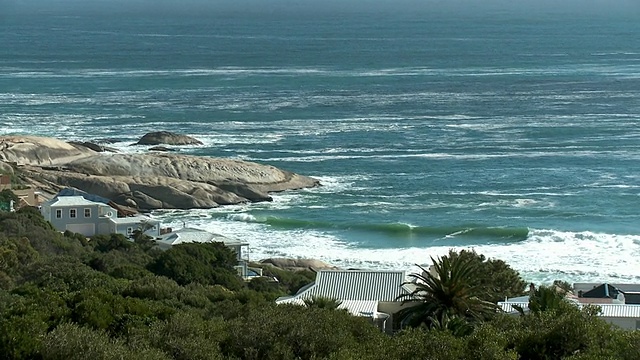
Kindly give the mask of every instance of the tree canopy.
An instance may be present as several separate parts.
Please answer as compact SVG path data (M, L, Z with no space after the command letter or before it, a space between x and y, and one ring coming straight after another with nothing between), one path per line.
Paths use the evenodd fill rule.
M515 359L531 360L564 359L572 360L611 359L634 360L640 358L640 332L627 332L611 326L598 317L596 307L580 309L568 302L557 304L540 292L540 306L523 317L497 313L485 317L485 300L480 295L501 288L476 280L484 271L480 266L491 262L474 253L443 257L436 270L438 280L425 277L424 290L428 290L439 305L425 308L432 313L428 327L407 328L392 335L383 334L367 319L320 306L275 305L273 297L293 293L303 283L312 279L307 273L289 273L265 268L265 272L279 281L260 280L245 283L233 272L236 255L219 244L188 244L162 252L148 245L110 236L89 240L78 234L57 232L33 209L22 209L14 213L0 212L0 359L203 359L362 360L419 358L424 359L500 360ZM519 280L512 286L505 286L499 295L522 288ZM497 267L508 274L508 266L504 264Z

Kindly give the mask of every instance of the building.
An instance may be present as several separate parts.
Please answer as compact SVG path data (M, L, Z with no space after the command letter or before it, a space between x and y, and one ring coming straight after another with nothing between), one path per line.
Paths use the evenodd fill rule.
M20 185L21 186L16 186L12 183L10 175L0 175L0 191L7 190L11 190L18 199L18 203L14 204L16 208L20 208L26 206L38 206L41 202L40 198L39 193L34 191L32 187Z
M624 298L624 304L640 304L640 284L623 284L617 283L611 284L607 283L603 284L599 283L574 283L574 291L583 302L586 299L604 299L608 298L613 299L617 299L618 295L621 293Z
M578 283L574 285L574 291L580 295L567 294L567 300L573 303L580 308L591 305L600 307L601 311L599 315L602 319L625 330L640 330L640 303L636 302L640 289L640 285L634 284L616 284ZM514 306L518 306L523 309L527 309L529 304L529 296L520 296L522 297L508 299L503 302L499 302L498 306L507 313L514 314L519 314ZM626 292L620 289L626 289Z
M394 316L399 310L414 304L405 304L397 300L400 295L410 294L415 288L415 284L407 283L405 271L374 271L352 270L320 270L316 275L316 281L299 290L296 295L281 297L276 300L276 304L288 304L305 305L304 300L319 297L335 299L342 302L338 308L346 310L354 316L360 316L368 318L382 330L388 332L393 332Z
M156 242L160 248L165 250L175 245L186 243L202 243L221 242L236 252L238 263L235 267L238 274L245 279L249 278L253 274L247 265L248 263L248 251L242 249L247 249L249 244L217 234L212 233L204 230L185 227L165 234L157 236Z
M133 235L136 230L142 230L145 234L155 238L160 235L160 222L145 216L140 215L124 217L118 217L118 211L109 205L98 201L89 200L82 196L63 196L59 195L41 204L41 212L43 217L53 225L59 231L69 231L88 236L117 233L129 237Z

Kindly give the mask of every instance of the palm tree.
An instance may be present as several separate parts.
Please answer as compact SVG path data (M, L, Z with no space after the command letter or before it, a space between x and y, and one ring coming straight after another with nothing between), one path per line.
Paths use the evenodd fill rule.
M305 306L309 307L329 309L335 310L341 305L342 301L337 299L326 297L318 296L314 296L303 300L305 305Z
M403 300L403 304L410 302L420 302L414 306L405 308L398 313L403 324L414 326L426 325L431 328L441 328L455 318L471 323L486 319L496 312L497 306L490 302L481 299L482 295L476 276L476 267L469 258L458 256L444 256L437 261L432 258L434 274L419 266L423 273L414 273L409 276L414 280L404 284L413 284L417 287L410 293L399 296L397 300ZM460 323L456 319L455 323Z

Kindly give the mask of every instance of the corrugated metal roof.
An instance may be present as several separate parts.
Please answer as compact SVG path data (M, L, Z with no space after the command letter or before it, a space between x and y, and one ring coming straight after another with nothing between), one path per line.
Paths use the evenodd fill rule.
M203 230L194 228L189 228L185 227L166 234L161 235L159 240L158 240L170 245L175 245L183 243L195 243L222 242L228 246L246 246L248 243L243 242Z
M372 271L350 270L322 270L317 273L315 283L294 296L303 299L317 296L343 300L356 300L395 301L399 295L409 293L402 285L405 281L405 273L402 271Z
M581 308L588 305L593 305L601 307L601 312L600 316L605 317L630 318L640 318L640 305L620 304L575 304ZM518 305L524 309L528 309L528 302L499 302L498 304L502 310L508 313L517 311L512 305Z
M401 285L406 281L404 271L366 271L344 270L323 270L318 273L316 279L316 286L308 290L314 295L346 300L362 300L395 301L402 294L406 293Z
M528 309L528 302L498 302L498 305L502 310L503 311L507 313L516 312L517 310L512 306L514 305L519 306L524 309Z
M601 316L606 317L613 317L636 318L640 318L640 305L614 304L598 304L601 308L602 312Z
M343 300L341 304L337 308L347 310L351 314L355 316L374 317L377 313L378 301L374 300ZM303 298L296 298L295 297L287 299L276 302L279 304L292 304L301 306L305 306Z

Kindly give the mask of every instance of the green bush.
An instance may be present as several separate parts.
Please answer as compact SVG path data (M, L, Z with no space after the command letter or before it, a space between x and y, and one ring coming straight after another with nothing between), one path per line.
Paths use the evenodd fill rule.
M222 243L193 244L176 245L159 255L153 262L149 264L148 269L157 275L165 276L174 280L181 285L186 285L195 282L205 285L211 285L218 284L233 290L244 288L244 282L236 273L234 267L237 263L237 254Z

